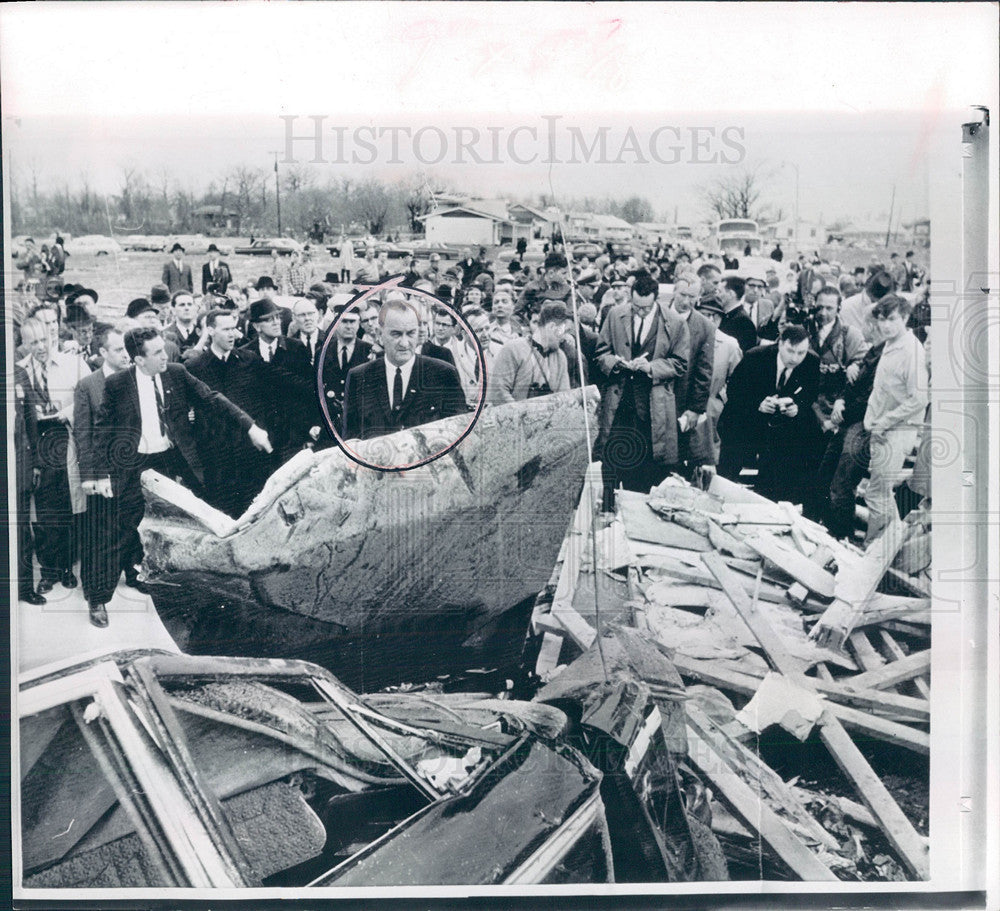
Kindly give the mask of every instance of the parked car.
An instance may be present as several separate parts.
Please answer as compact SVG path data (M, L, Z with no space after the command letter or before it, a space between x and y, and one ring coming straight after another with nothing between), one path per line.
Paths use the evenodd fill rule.
M599 772L576 750L551 739L567 726L559 709L509 701L439 703L428 693L357 696L321 667L300 661L189 656L133 649L22 680L18 699L22 885L26 888L388 886L610 881L613 871Z
M169 251L174 243L180 243L187 255L203 255L207 254L209 246L214 244L222 255L230 255L233 251L232 245L226 243L220 238L199 234L184 234L167 237L165 241L164 249Z
M572 247L572 255L574 259L579 259L586 257L593 260L602 254L605 250L600 245L590 242L578 243Z
M101 235L85 235L69 240L66 244L66 251L71 255L76 256L93 255L98 256L103 255L120 254L124 251L120 243L113 238Z
M264 239L256 239L250 246L237 246L233 252L238 255L271 255L272 251L276 251L280 255L290 255L294 252L303 250L303 245L294 239L288 238L268 238Z
M125 251L146 252L162 252L166 249L167 239L165 236L148 235L137 235L123 237L121 243Z
M437 243L416 242L412 243L399 245L400 249L407 251L407 255L413 256L422 259L427 259L432 253L436 253L444 260L459 258L461 248L454 248L448 245Z

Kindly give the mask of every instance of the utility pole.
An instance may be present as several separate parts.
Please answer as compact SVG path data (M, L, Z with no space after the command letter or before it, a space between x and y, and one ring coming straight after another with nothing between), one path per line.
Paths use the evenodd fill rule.
M276 199L277 221L277 233L279 237L282 236L280 198L279 177L277 152L274 152L274 169L275 177Z
M894 210L895 184L893 184L892 191L889 216L886 236L885 247L888 248L891 234Z

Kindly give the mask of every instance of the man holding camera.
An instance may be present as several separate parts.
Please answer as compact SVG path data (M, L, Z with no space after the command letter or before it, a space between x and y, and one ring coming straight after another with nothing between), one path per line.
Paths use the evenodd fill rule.
M639 272L632 287L630 301L612 307L602 327L595 354L598 366L608 379L602 398L598 439L595 444L595 457L602 462L605 510L613 509L615 488L621 485L631 490L647 492L664 478L672 466L678 463L678 426L673 382L686 371L689 359L690 339L687 323L675 311L654 306L658 292L658 284L647 272Z
M734 372L728 385L728 399L719 421L719 431L722 441L719 473L732 480L738 480L741 469L756 462L758 473L755 491L773 500L803 501L808 476L803 443L819 383L819 360L809 349L809 335L802 325L790 324L784 327L776 344L758 346L748 351Z

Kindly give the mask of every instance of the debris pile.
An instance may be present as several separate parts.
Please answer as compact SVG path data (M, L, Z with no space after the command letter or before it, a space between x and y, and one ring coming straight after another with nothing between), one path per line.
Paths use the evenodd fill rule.
M601 731L622 745L626 773L630 755L657 734L672 767L660 773L660 790L677 800L661 804L652 839L669 855L686 841L672 836L708 827L721 845L731 878L895 881L929 877L926 811L890 773L915 767L918 793L926 788L930 711L929 510L918 509L889 525L865 550L837 541L787 503L775 503L717 476L705 492L674 476L646 495L619 490L614 515L597 515L600 467L593 464L550 582L535 602L529 640L535 672L545 684L535 699L557 705L577 721L584 741ZM631 727L644 733L641 739L613 719L622 714L623 689L630 691ZM666 866L668 879L691 878L697 861ZM647 778L629 777L641 801L657 802ZM692 878L712 879L703 868Z

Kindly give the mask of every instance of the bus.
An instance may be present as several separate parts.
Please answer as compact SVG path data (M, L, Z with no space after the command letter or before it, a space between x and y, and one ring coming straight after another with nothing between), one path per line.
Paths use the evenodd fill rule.
M750 255L757 256L761 254L762 242L756 221L749 219L728 219L719 221L716 225L713 240L713 245L718 252L731 256L744 256L748 244L750 248Z

